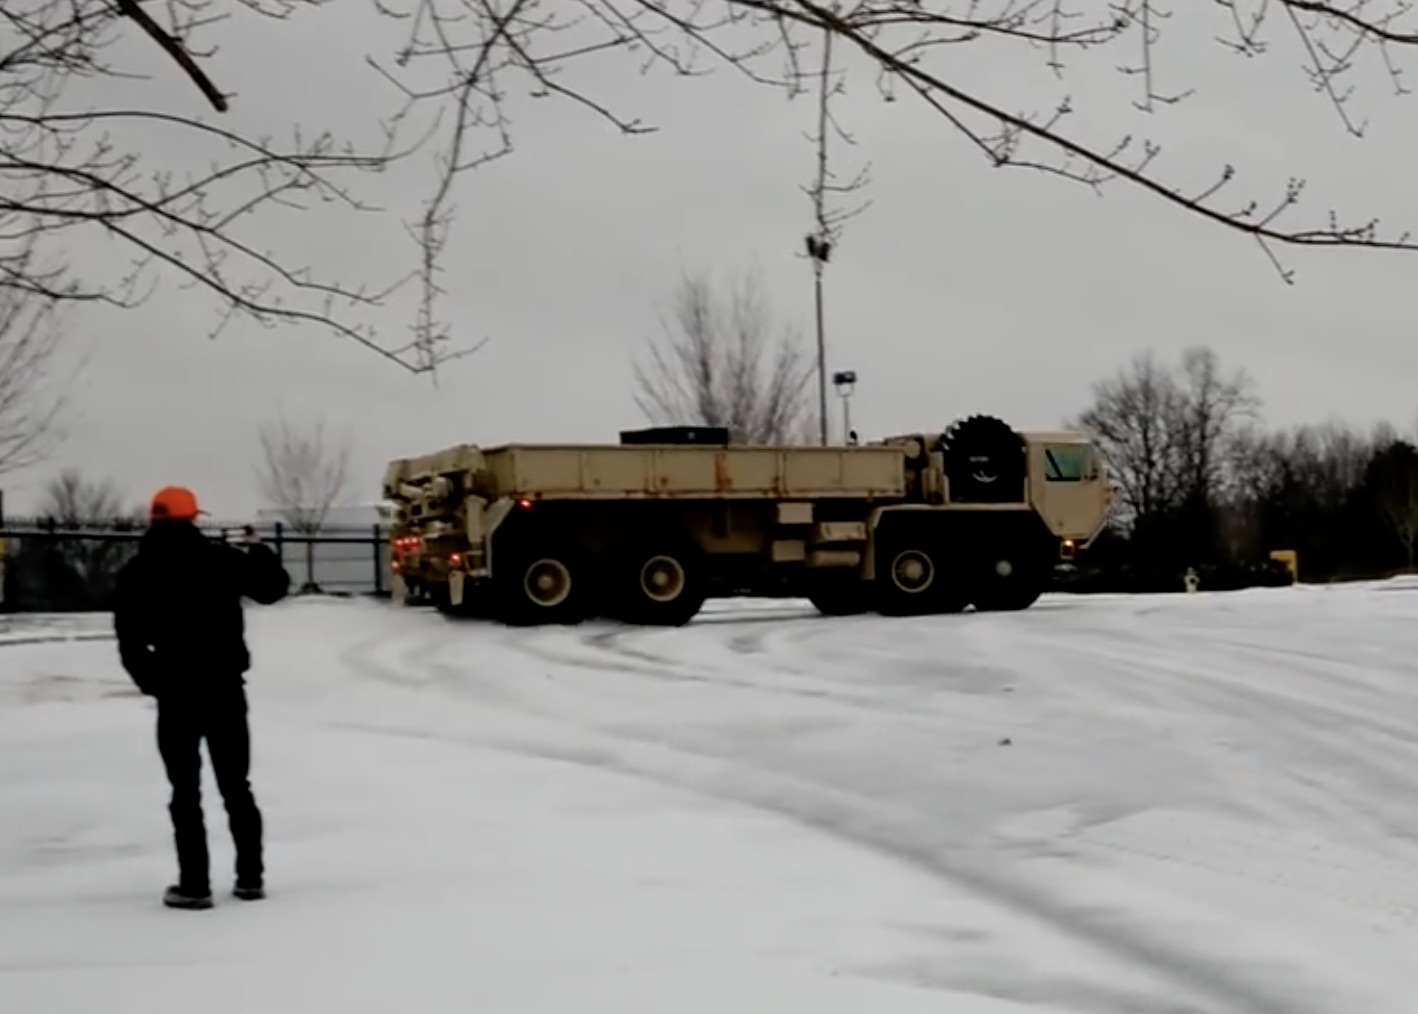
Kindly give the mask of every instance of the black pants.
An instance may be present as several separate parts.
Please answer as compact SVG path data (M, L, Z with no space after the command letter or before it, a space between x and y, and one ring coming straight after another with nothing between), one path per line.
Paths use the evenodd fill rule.
M263 821L249 783L250 739L244 688L238 684L196 696L164 697L158 701L157 742L172 790L170 806L179 870L179 885L185 890L200 893L210 892L209 858L201 795L201 743L205 739L218 788L223 799L236 852L236 876L239 883L261 883L263 872L262 847Z

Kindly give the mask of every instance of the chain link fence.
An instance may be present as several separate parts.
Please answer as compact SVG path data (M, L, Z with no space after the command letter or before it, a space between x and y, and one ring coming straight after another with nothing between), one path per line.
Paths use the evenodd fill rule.
M115 579L120 568L136 553L144 525L123 521L106 524L62 525L50 519L6 519L0 527L0 612L78 612L111 610ZM390 585L388 531L385 525L325 527L313 534L298 533L279 522L266 523L204 524L199 527L213 540L237 539L247 530L252 530L279 555L291 578L292 593L387 596Z

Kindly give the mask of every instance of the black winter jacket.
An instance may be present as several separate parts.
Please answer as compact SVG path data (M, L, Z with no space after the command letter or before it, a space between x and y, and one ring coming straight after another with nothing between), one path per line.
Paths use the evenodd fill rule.
M158 522L141 537L138 554L121 569L117 577L114 605L114 623L122 665L139 689L147 696L199 693L233 683L240 685L252 661L245 640L242 598L269 605L285 597L291 580L274 552L259 543L244 551L209 538L196 526L183 522Z

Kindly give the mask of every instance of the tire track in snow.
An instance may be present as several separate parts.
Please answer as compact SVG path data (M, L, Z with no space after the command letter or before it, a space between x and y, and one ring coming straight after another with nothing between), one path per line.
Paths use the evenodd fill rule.
M1304 849L1274 831L1208 817L1207 834L1188 834L1182 825L1157 825L1157 817L1135 819L1078 834L1079 842L1160 863L1207 870L1218 875L1273 884L1353 909L1372 912L1410 928L1418 902L1418 858L1410 805L1418 788L1418 745L1407 728L1388 717L1411 694L1400 683L1385 697L1377 672L1363 672L1363 699L1338 686L1341 702L1319 699L1326 657L1323 651L1298 652L1287 647L1276 653L1285 663L1302 653L1308 660L1303 676L1291 670L1259 679L1244 672L1247 659L1266 660L1268 645L1253 638L1267 633L1263 627L1244 640L1245 652L1231 652L1245 634L1187 642L1186 662L1153 659L1144 678L1127 652L1096 644L1070 644L1064 650L1097 656L1094 681L1113 689L1122 680L1146 678L1159 686L1171 683L1177 720L1195 734L1230 732L1229 756L1255 784L1254 810L1270 821L1298 829L1318 827L1330 838L1310 836ZM1343 671L1352 671L1352 661L1343 656L1334 660ZM1277 879L1270 866L1281 861L1288 871ZM1382 889L1365 882L1370 875L1382 878ZM1153 635L1156 646L1167 648L1166 638Z
M827 783L767 769L759 761L687 743L663 728L656 735L623 722L611 731L589 726L563 711L548 711L521 699L504 699L496 706L527 713L554 728L570 726L583 739L589 736L604 741L595 749L552 746L547 735L517 743L485 731L478 741L499 740L504 748L629 774L765 809L912 864L1006 908L1046 924L1065 937L1088 940L1102 950L1148 969L1185 989L1221 1002L1225 1011L1250 1014L1314 1014L1344 1009L1325 1002L1319 983L1301 990L1292 982L1283 988L1258 973L1228 968L1224 954L1148 935L1033 890L991 869L988 859L930 843L938 839L928 814L890 805L839 783ZM439 652L412 650L399 655L400 664L432 664L425 680L394 680L412 688L431 683L445 690L454 686L451 666L435 659ZM525 644L497 639L481 646L516 652ZM635 637L604 638L600 644L621 644Z
M531 739L505 733L452 735L418 727L405 729L337 723L343 727L375 734L432 738L605 771L760 810L853 845L869 849L990 902L1014 916L1048 927L1072 945L1083 943L1167 982L1166 999L1129 993L1108 1003L1109 991L1085 982L1066 983L1063 991L1091 999L1090 1010L1120 1014L1198 1014L1219 1010L1234 1014L1349 1014L1345 1007L1323 1002L1323 985L1291 985L1280 993L1271 992L1272 980L1227 966L1222 943L1201 954L1152 937L1139 927L1118 924L1095 910L1058 903L990 869L988 856L972 861L931 844L933 830L915 813L832 786L756 769L745 771L737 761L641 736L609 736L576 729L580 743L561 732ZM1019 996L997 986L996 994L1009 1000ZM961 981L950 976L941 985L959 988ZM1016 975L1027 975L1019 963L1013 966Z
M695 624L677 631L587 624L577 628L544 628L533 630L514 630L462 620L457 638L433 644L428 652L444 655L464 645L477 654L479 661L461 666L443 661L430 665L427 653L415 660L406 653L404 660L424 667L452 689L470 677L468 692L476 694L488 688L488 670L506 671L525 667L497 662L495 652L528 659L542 666L566 666L573 670L602 674L658 690L678 684L691 688L738 691L759 696L777 696L836 704L853 711L871 711L906 719L918 712L913 702L897 705L882 701L879 689L865 684L829 686L804 674L760 671L744 676L745 663L737 653L724 651L722 642L712 634L733 622L723 619L711 624ZM374 678L406 686L422 683L386 665L382 670L371 670L366 656L373 642L365 642L349 653L345 661ZM666 638L678 640L678 653L652 650ZM693 651L686 651L684 639L697 637ZM764 623L763 618L755 617L746 622Z
M1278 773L1296 787L1296 797L1314 799L1317 794L1333 803L1328 816L1341 812L1386 839L1415 840L1410 802L1418 793L1418 742L1411 727L1387 717L1396 702L1374 694L1374 711L1315 698L1314 688L1296 690L1293 681L1269 683L1236 673L1236 659L1214 643L1199 640L1185 644L1186 662L1164 658L1140 667L1131 653L1093 642L1051 646L1050 650L1095 658L1099 664L1086 667L1096 678L1111 679L1110 687L1143 679L1167 695L1177 716L1198 716L1215 731L1226 731L1231 756L1275 769L1277 758L1285 758ZM1394 801L1394 809L1387 813L1366 801L1376 796ZM1265 647L1257 645L1248 654L1257 658ZM1418 864L1418 852L1410 856Z

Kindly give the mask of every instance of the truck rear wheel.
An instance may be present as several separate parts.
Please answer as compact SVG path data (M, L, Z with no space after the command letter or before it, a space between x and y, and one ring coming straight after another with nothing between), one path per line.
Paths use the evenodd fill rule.
M667 537L638 543L617 553L617 577L614 591L616 614L625 622L648 625L679 626L686 624L701 610L706 597L700 553L697 546L685 539Z
M571 546L558 542L536 546L514 547L509 554L494 563L495 607L499 619L512 625L573 624L585 620L589 607L589 569L582 554Z
M878 610L885 615L903 616L962 611L968 602L961 592L958 576L952 572L937 540L896 535L878 544L875 585Z

